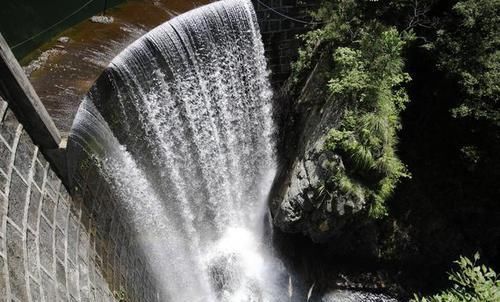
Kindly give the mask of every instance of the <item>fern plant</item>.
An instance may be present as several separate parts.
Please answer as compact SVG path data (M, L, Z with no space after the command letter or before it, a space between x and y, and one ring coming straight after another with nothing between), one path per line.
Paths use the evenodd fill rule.
M418 297L416 294L412 302L459 302L463 301L478 302L496 302L500 301L500 281L497 274L494 270L483 265L476 264L480 259L480 255L476 253L473 261L465 257L461 256L459 260L454 262L461 268L457 271L453 271L449 274L449 278L453 283L453 287L435 295L427 297Z
M114 293L114 298L119 302L128 302L127 295L124 289L120 288L119 290L115 290Z
M383 203L390 196L401 177L409 176L405 167L396 155L397 131L400 127L399 114L404 108L407 98L403 85L410 78L403 70L404 63L401 58L401 53L405 40L396 29L376 25L365 29L361 35L361 39L352 47L340 47L333 52L334 67L328 88L334 99L344 100L348 108L345 112L343 120L339 128L331 129L324 144L324 149L341 155L345 164L345 169L336 169L331 184L334 189L343 187L342 192L357 195L362 192L362 199L370 202L370 215L376 218L387 214ZM344 184L349 180L350 186L341 185L338 180L343 180ZM351 193L349 187L354 189Z

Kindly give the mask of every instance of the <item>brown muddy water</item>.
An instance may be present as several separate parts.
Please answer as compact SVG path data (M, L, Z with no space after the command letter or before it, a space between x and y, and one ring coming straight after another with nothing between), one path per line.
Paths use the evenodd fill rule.
M107 24L92 22L90 18L63 32L23 59L21 63L39 96L63 136L67 136L81 100L104 69L117 54L135 40L156 26L179 14L209 2L205 0L192 1L180 0L130 0L107 11L107 16L112 17L114 22Z

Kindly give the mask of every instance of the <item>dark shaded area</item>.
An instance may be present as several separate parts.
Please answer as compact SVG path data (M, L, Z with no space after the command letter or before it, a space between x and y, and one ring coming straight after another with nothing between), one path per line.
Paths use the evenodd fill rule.
M443 73L437 70L435 57L430 52L417 48L411 51L408 62L408 66L413 79L409 89L411 101L403 115L403 129L400 134L400 156L407 165L412 174L412 179L403 181L389 203L390 214L406 231L410 238L410 248L398 247L398 257L405 262L411 262L415 270L420 272L423 288L434 289L445 284L447 276L444 272L450 269L452 262L462 255L471 256L476 250L481 253L485 262L495 269L499 269L500 227L498 223L500 215L500 205L497 200L500 195L500 160L498 156L500 149L498 129L488 123L470 119L456 119L451 116L450 110L456 107L461 98L459 87ZM476 164L465 156L461 149L470 145L477 146L481 156Z
M89 3L90 0L74 0L70 1L62 0L41 1L35 0L16 0L14 1L2 1L0 8L0 31L4 36L18 59L23 57L36 48L63 30L70 27L95 14L102 12L106 3L107 7L109 8L122 2L125 0L94 0ZM28 42L22 43L33 36L37 36ZM51 30L45 30L51 27ZM45 32L39 35L43 30Z
M366 290L388 292L403 298L410 298L414 292L428 294L450 286L446 272L457 268L453 263L461 255L471 258L477 250L481 255L480 264L485 264L498 271L500 267L500 160L500 132L498 126L486 119L476 119L472 117L454 118L451 110L464 103L468 96L454 73L443 64L443 50L438 47L425 47L436 42L438 30L443 29L449 32L465 30L462 21L451 9L459 1L426 1L432 4L431 9L425 12L425 26L415 26L416 39L407 47L405 54L406 68L412 78L408 88L410 101L402 115L402 129L399 134L398 154L412 175L412 179L404 179L398 186L395 193L387 202L388 216L383 219L360 224L354 221L350 230L332 237L326 242L318 244L299 234L286 234L276 231L275 238L278 251L287 259L289 267L309 284L317 281L317 288L355 288L359 285ZM281 109L278 117L281 133L279 151L283 162L294 155L293 137L297 130L293 126L302 113L292 111L297 98L292 94L278 100ZM403 30L411 17L404 1L394 1L391 5L384 6L377 18L386 24ZM462 1L481 7L482 1ZM343 275L351 282L343 282ZM457 56L457 60L466 60Z

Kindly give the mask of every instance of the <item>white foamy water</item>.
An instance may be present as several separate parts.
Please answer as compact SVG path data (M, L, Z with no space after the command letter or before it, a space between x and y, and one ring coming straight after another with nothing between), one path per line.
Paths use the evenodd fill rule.
M119 200L120 210L131 225L167 301L285 301L283 288L278 285L279 274L283 273L280 262L273 258L263 236L267 197L275 171L271 92L261 39L251 1L230 0L218 2L184 14L158 27L135 42L115 58L81 105L72 129L70 144L82 148L96 159L104 178Z
M293 287L292 280L280 261L274 257L265 234L267 205L266 201L276 170L275 148L273 139L272 99L263 47L252 4L249 0L227 0L214 3L174 18L141 37L113 60L84 100L76 116L68 142L68 154L73 155L68 167L76 172L72 177L77 180L83 162L90 158L115 199L116 210L131 228L140 253L145 257L147 267L154 276L161 293L159 301L192 302L259 302L304 301L306 294ZM323 296L322 301L377 301L373 295L340 291Z

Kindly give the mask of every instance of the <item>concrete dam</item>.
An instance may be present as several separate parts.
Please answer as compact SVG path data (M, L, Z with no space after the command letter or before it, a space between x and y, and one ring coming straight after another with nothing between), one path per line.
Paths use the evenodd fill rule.
M61 39L53 40L46 58L34 70L26 63L23 71L5 40L0 37L0 117L0 301L128 301L229 301L366 301L394 301L382 295L351 293L311 298L314 286L295 277L273 247L273 228L267 203L269 193L277 168L277 131L273 115L276 110L273 95L290 73L290 62L297 54L296 34L303 32L307 25L290 22L290 16L302 17L302 8L294 1L267 2L244 0L224 0L205 5L201 3L179 6L166 23L165 12L137 30L122 24L120 29L126 33L101 50L103 55L70 65L82 55ZM69 76L70 66L83 75L73 78ZM81 41L98 44L97 40L83 37Z

